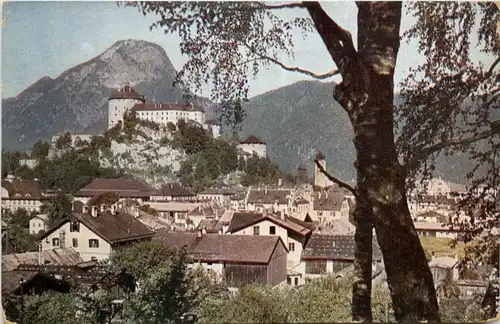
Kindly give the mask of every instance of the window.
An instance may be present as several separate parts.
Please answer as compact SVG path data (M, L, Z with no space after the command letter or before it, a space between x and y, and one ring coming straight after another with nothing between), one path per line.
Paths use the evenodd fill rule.
M295 246L294 243L289 243L289 251L291 252L295 250Z
M59 246L59 238L53 238L52 241L52 245L55 246Z
M259 226L254 226L253 229L253 235L260 235L260 233Z
M291 278L289 277L287 277L287 284L290 285L291 285Z
M295 286L299 285L298 284L298 278L296 277L295 276L294 281Z
M79 222L71 222L70 227L70 232L79 232Z
M269 230L269 234L271 235L275 235L276 233L276 227L274 226L270 226Z
M98 248L99 246L99 240L97 239L89 239L89 248Z
M72 241L72 246L74 247L78 247L78 239L77 238L73 238Z

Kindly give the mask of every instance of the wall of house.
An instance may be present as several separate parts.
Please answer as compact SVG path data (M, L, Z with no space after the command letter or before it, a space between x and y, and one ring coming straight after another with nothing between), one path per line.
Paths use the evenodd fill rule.
M237 148L248 154L253 155L254 151L259 157L263 158L266 157L267 153L266 145L264 144L238 144Z
M267 284L274 286L286 281L287 277L287 259L288 255L284 247L280 242L278 244L272 255L269 263L267 269Z
M353 261L345 260L302 260L300 264L296 269L296 271L302 273L305 279L311 279L320 278L326 275L336 273L353 264Z
M131 109L135 104L141 103L141 100L131 99L112 99L108 101L108 129L114 127L118 122L123 121L123 117L126 111Z
M247 285L254 284L266 284L268 277L267 269L267 265L251 264L226 264L224 272L226 283L229 287L233 287L240 288Z
M165 125L170 122L177 126L178 121L182 119L185 120L191 120L203 125L205 124L205 113L200 111L169 110L165 109L156 109L152 110L142 110L137 112L137 116L142 119L152 121L156 123Z
M66 248L72 248L77 252L78 252L84 261L90 261L93 257L99 260L108 259L112 251L111 245L93 232L87 227L80 223L80 227L78 232L70 232L70 221L62 225L59 229L50 234L42 240L42 250L44 251L56 248L61 248L61 230L64 230L64 237L65 241L64 244ZM94 239L98 240L98 247L89 247L89 239ZM59 239L59 245L54 245L54 238ZM77 240L77 246L73 246L73 239Z
M42 231L44 231L47 229L46 224L46 222L42 219L38 217L35 217L31 219L29 223L29 230L30 234L36 235Z

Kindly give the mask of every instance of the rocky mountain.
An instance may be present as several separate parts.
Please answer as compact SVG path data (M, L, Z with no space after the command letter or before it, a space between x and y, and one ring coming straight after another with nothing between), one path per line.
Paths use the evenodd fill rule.
M301 163L308 167L309 175L313 175L314 165L313 160L316 153L319 149L326 155L327 169L336 176L346 181L350 181L355 178L355 170L353 166L355 159L355 152L352 140L353 136L353 131L347 115L339 104L334 101L332 97L333 84L314 81L300 82L268 92L253 98L249 101L246 107L247 116L244 122L242 136L255 135L266 142L271 159L279 165L282 170L290 172L295 172ZM466 173L470 170L472 165L468 158L463 154L459 153L453 156L439 156L437 160L436 175L455 182L464 183ZM396 104L400 98L396 97Z
M171 87L176 72L165 50L157 44L136 40L125 40L117 42L100 55L86 62L80 64L64 72L56 78L44 77L16 96L2 100L2 144L5 149L29 149L38 139L49 140L53 134L64 132L97 134L107 129L107 99L111 90L130 83L149 100L164 101L175 101L182 100L182 93L180 89Z

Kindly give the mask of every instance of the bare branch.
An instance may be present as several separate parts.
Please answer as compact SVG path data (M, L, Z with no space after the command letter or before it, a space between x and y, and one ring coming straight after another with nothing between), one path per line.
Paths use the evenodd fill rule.
M356 49L355 49L351 34L346 30L341 27L326 13L318 2L304 2L309 13L314 23L316 28L336 65L338 66L339 70L343 77L345 76L348 69L348 62L356 56Z
M326 171L323 167L319 162L319 160L315 159L314 161L320 172L326 176L329 180L335 183L341 187L346 189L350 191L353 195L357 197L357 190L348 184L334 177Z
M242 44L249 49L251 53L258 56L260 59L269 61L275 64L288 71L301 73L309 76L313 78L323 80L339 74L339 71L337 70L336 69L324 74L317 74L308 70L298 67L290 67L285 65L281 62L269 56L258 53L252 50L250 46L248 44L244 43Z
M499 56L490 67L487 73L488 76L491 76L493 72L493 71L500 61L500 56Z

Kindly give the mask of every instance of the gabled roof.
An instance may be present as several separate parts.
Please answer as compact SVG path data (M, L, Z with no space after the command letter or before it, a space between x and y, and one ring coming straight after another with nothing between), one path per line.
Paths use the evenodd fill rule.
M25 200L28 199L32 200L49 199L43 195L46 189L40 182L35 180L19 179L11 179L5 180L5 178L2 182L2 187L6 189L9 195L9 199L21 199Z
M313 202L313 210L332 211L340 211L343 203L346 198L342 195L338 193L319 193L318 197L315 196Z
M204 204L200 204L195 208L191 210L188 212L188 216L197 216L212 217L216 217L220 216L224 213L224 209L220 206L216 204L210 204L208 205Z
M251 189L248 196L247 203L260 204L274 204L277 200L278 204L288 204L288 200L292 190L282 190L268 189L270 190L262 189L263 190L257 189Z
M345 260L347 261L354 260L354 250L355 246L354 235L329 235L313 233L310 238L302 254L302 260ZM373 255L374 259L382 259L382 253L374 236L373 241Z
M253 135L251 135L247 137L248 138L240 142L240 144L258 144L265 145L266 143L257 137Z
M136 179L125 177L115 179L97 179L75 193L75 197L90 197L97 196L104 193L114 193L121 197L137 198L138 197L148 197L154 194L154 190L142 181Z
M97 218L87 213L76 213L74 212L43 234L42 239L48 236L58 229L64 224L71 221L78 221L88 228L93 232L111 245L128 241L140 239L144 239L154 237L155 233L149 229L140 221L130 214L122 212L117 212L113 215L110 211L106 211L102 212L98 212Z
M271 215L264 214L260 213L244 212L235 212L232 219L227 232L230 233L235 233L248 227L253 226L261 222L266 220L271 222L287 230L291 231L300 235L305 236L309 235L312 231L312 224L301 221L292 217L286 217L282 218Z
M186 248L190 256L194 261L213 262L245 263L268 264L278 244L282 244L284 250L289 252L279 236L262 236L240 235L228 235L204 234L199 237L197 233L174 232L170 232L160 239L167 245L174 248Z
M8 254L2 255L2 270L9 271L16 269L19 265L24 264L38 264L40 259L43 264L73 265L74 265L84 261L77 252L72 248L68 248L64 249L55 249L39 252L31 252L12 254Z

